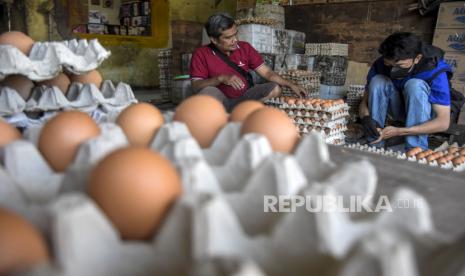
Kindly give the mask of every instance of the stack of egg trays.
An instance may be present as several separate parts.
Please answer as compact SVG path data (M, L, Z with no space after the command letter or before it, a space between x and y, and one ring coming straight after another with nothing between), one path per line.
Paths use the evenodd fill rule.
M158 64L160 73L159 78L160 84L160 88L164 90L162 94L163 98L169 98L169 94L168 89L169 91L172 87L172 79L173 79L171 70L173 62L172 49L164 49L159 51L158 58Z
M354 276L380 266L388 258L401 274L416 266L414 245L420 237L428 241L438 241L427 202L422 196L406 188L395 191L392 198L420 202L422 208L398 209L369 216L362 222L353 220L346 212L309 212L302 205L292 212L263 212L264 197L319 196L341 196L348 205L350 197L359 196L364 204L372 205L377 185L376 169L368 160L352 161L339 166L331 161L328 149L320 136L314 133L304 137L292 155L273 152L266 138L256 134L240 136L240 123L230 123L222 129L210 148L201 149L184 124L175 122L162 125L150 146L151 150L161 153L175 165L181 176L184 193L170 210L158 232L148 241L122 241L115 227L85 192L89 173L100 160L116 149L126 147L128 142L121 128L111 123L101 124L102 135L82 144L72 165L63 173L54 173L36 148L40 129L26 131L24 139L2 147L0 174L1 183L0 206L13 210L27 218L45 234L54 252L51 262L32 271L28 275L216 275L217 269L223 269L224 275L245 275L228 266L223 267L220 263L235 263L240 269L252 268L256 275L320 274L326 269L307 260L329 258L342 269L341 275ZM371 254L369 248L377 248L378 254Z
M9 45L0 45L0 80L10 75L19 74L27 77L33 81L40 81L52 79L64 70L78 75L86 73L95 69L105 60L109 57L111 53L103 48L98 41L95 39L90 41L84 40L75 40L56 42L35 42L28 56L24 55L20 50L13 46Z
M320 93L320 83L321 73L319 72L300 70L287 70L283 71L280 71L279 74L282 77L300 86L306 90L308 94L307 98L318 98ZM293 91L287 87L283 87L283 96L294 96Z
M351 117L357 118L359 117L358 112L359 114L359 107L364 95L365 91L365 85L349 85L347 95L347 103L350 107L349 111L351 115Z
M306 134L315 131L322 134L328 142L332 144L341 145L345 143L345 135L344 133L347 129L347 125L348 107L346 103L341 104L329 107L330 108L322 108L320 105L316 106L301 104L298 105L286 103L284 97L270 99L270 104L275 104L291 118L301 134Z
M328 56L342 56L347 57L348 55L348 44L330 43L307 43L305 46L306 50L305 54L311 56L323 55Z
M378 148L373 146L367 145L362 145L357 143L355 144L350 144L346 145L346 147L363 151L390 157L396 158L402 160L406 160L412 162L417 162L421 164L439 168L461 172L465 171L465 162L453 164L452 158L443 164L438 164L437 159L428 161L427 157L419 158L416 155L408 157L406 153L404 152L390 150L386 150L383 148ZM455 158L465 156L465 154L458 153L464 149L465 149L465 145L459 148L457 145L448 146L447 142L431 152L434 153L441 153L445 155L453 154Z
M18 127L25 128L32 125L40 125L47 121L49 116L62 110L77 109L84 112L98 116L97 121L105 121L107 117L113 117L129 105L138 102L130 86L121 82L115 87L113 83L109 80L105 80L102 84L100 91L94 84L88 84L72 83L65 95L59 88L55 87L38 86L34 88L27 102L21 97L17 91L9 87L0 87L0 115L10 123ZM29 117L28 114L34 114L38 112L46 112L47 115L36 119Z
M343 56L337 56L319 55L315 57L314 66L313 70L316 71L321 72L321 84L332 86L342 86L345 84L346 80L348 66L348 62L347 57Z

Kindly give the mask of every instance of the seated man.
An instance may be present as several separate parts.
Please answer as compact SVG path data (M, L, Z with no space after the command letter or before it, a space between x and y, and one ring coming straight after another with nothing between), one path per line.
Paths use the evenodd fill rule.
M411 33L394 33L385 39L380 45L379 52L382 56L376 60L371 67L367 77L366 93L360 106L360 115L368 142L382 147L384 140L397 136L406 136L406 150L415 147L428 148L428 134L446 131L450 123L450 91L448 77L452 70L443 59L444 52L439 48L429 45L425 45L418 37ZM384 126L388 113L394 121L402 122L406 127Z
M197 49L192 56L190 72L192 79L192 89L200 94L207 94L216 98L224 104L225 108L229 111L236 105L242 101L250 99L265 101L270 98L279 96L281 93L280 85L289 87L297 96L306 95L306 91L302 88L282 78L265 65L261 56L249 43L236 40L237 28L233 18L224 13L218 13L211 16L205 26L207 33L211 40L211 44ZM249 70L255 70L261 77L271 82L253 86L248 75Z

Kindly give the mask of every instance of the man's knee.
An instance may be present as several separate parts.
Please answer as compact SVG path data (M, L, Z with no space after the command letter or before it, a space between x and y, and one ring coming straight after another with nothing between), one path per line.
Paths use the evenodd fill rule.
M370 80L369 86L368 84L368 89L370 93L384 93L384 88L388 85L392 83L392 82L387 76L380 74L376 75Z
M404 93L403 93L406 98L413 98L415 99L427 101L428 99L429 89L430 89L427 83L423 80L414 78L407 81L404 86Z
M282 88L278 85L276 85L275 88L272 89L268 96L270 98L280 97L282 93Z
M226 99L226 98L223 92L217 88L215 87L210 86L202 89L196 94L199 95L208 95L213 97L223 103Z

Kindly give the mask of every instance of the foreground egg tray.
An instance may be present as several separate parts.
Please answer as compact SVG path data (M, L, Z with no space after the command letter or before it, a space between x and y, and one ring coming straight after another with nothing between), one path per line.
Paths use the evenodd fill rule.
M169 122L161 127L149 148L167 157L180 173L184 192L170 211L161 227L150 241L122 241L117 231L85 191L87 176L96 163L112 151L127 146L127 140L120 127L111 123L100 124L102 135L81 145L75 160L65 173L56 173L52 171L36 147L41 128L29 128L24 135L24 140L14 142L0 149L3 164L0 168L0 205L11 209L26 217L42 231L50 241L54 256L50 264L35 268L30 275L218 275L218 268L226 275L261 275L318 274L320 266L308 260L329 257L341 267L340 275L360 275L376 265L384 264L387 259L395 261L392 265L405 272L417 266L412 248L418 236L437 239L427 204L419 194L403 188L396 191L392 198L424 202L422 208L396 209L392 212L382 212L363 221L353 221L347 213L329 212L309 212L302 206L296 208L295 212L264 212L264 196L342 196L345 202L352 196L361 196L365 204L373 205L372 199L376 192L377 178L374 166L366 160L337 165L330 160L328 148L319 134L311 133L303 138L292 155L273 152L266 138L257 134L250 134L240 137L240 123L229 123L223 128L209 149L201 149L184 124L177 122ZM367 257L372 246L378 249L379 254ZM393 258L397 254L408 256L407 261ZM236 266L227 266L224 262L234 262ZM388 250L397 244L396 251Z
M110 56L110 52L104 49L98 41L95 39L90 41L84 40L75 40L55 42L35 42L28 57L18 49L10 45L0 45L0 80L3 79L9 75L20 74L34 81L42 81L52 79L64 70L78 75L86 73L95 69L106 59Z
M399 151L387 150L383 148L378 148L373 146L357 144L349 144L345 146L348 148L355 149L363 151L390 157L396 158L402 160L407 160L411 162L418 162L419 164L442 168L442 169L453 170L459 172L465 171L465 162L459 164L455 164L450 160L443 164L439 164L436 159L428 161L427 158L428 156L420 158L416 155L408 157L407 154ZM450 148L457 148L457 146L449 146L448 144L444 144L431 152L435 153L437 152L445 155L449 154ZM456 158L461 156L465 156L460 154L457 152L454 154ZM422 151L418 153L426 152L427 151ZM464 144L461 148L465 148Z

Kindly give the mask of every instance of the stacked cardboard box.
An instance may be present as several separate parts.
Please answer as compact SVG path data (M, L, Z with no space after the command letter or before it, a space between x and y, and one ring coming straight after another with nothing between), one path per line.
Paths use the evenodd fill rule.
M463 93L465 93L465 19L465 1L458 2L452 2L442 3L439 10L434 37L432 44L446 51L445 58L446 62L451 66L454 71L454 76L452 80L452 86Z

